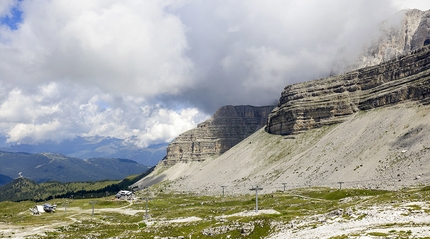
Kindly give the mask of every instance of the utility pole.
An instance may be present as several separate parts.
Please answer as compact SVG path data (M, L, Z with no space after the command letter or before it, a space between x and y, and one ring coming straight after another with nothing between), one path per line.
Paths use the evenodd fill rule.
M92 204L92 217L94 217L94 205L98 202L96 201L91 201L88 203Z
M283 190L285 193L286 189L286 184L288 183L282 183L284 187Z
M345 182L338 182L339 184L339 190L343 189L342 188L342 184Z
M222 195L224 198L224 191L227 186L221 186L222 188Z
M148 209L148 202L150 198L151 200L150 195L150 193L149 188L147 188L145 201L146 201L145 217L145 219L147 222L149 218Z
M148 197L146 197L146 207L145 216L145 220L148 221Z
M68 200L63 199L63 202L64 212L66 212L67 206L69 204Z
M255 191L256 193L256 205L255 212L259 213L258 212L258 190L263 190L263 188L259 188L258 185L254 188L249 189L252 191Z

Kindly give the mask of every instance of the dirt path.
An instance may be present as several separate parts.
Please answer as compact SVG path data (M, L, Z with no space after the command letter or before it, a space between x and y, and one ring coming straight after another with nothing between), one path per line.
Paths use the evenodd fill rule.
M23 239L33 235L43 235L45 232L52 231L56 228L67 225L70 223L63 222L59 222L57 223L52 223L52 224L33 227L23 226L17 226L5 224L0 223L0 232L1 230L0 238L8 238Z
M57 228L64 226L66 226L83 219L90 218L92 213L92 209L87 209L83 210L77 207L69 207L66 212L75 212L71 215L66 216L67 219L70 219L70 221L63 221L51 223L46 225L30 226L18 226L4 223L0 223L0 238L14 238L19 239L28 237L34 235L44 235L46 232L53 231ZM134 215L140 212L145 212L145 210L135 210L129 208L133 203L129 201L128 205L118 208L111 208L95 209L95 213L106 212L112 212L119 213L127 215ZM59 208L56 213L64 213ZM39 216L34 217L40 217L41 221L44 217ZM26 211L21 213L27 213Z
M302 218L296 220L287 224L280 224L276 225L277 232L269 236L270 239L293 238L327 238L345 235L349 235L349 238L379 238L371 235L380 234L384 234L396 237L402 235L411 238L421 238L430 237L430 203L426 201L420 201L420 202L406 203L399 205L377 205L371 206L364 204L358 204L351 208L350 212L345 212L338 214L329 213ZM72 212L66 217L68 220L50 223L45 225L31 226L18 226L4 223L0 223L0 238L25 238L33 235L43 235L47 232L52 231L59 227L66 226L78 221L91 218L92 209L81 210L80 208L67 208ZM121 213L127 215L133 215L146 210L136 210L129 208L131 204L118 208L114 208L96 209L96 213L107 212ZM156 222L159 225L164 224L189 222L202 220L203 219L193 216L185 218L178 218L170 220L160 220L149 221L147 225L149 226ZM247 211L231 215L225 217L241 217L256 216L256 211ZM258 214L273 214L279 212L272 210L259 210ZM44 216L37 216L42 220Z

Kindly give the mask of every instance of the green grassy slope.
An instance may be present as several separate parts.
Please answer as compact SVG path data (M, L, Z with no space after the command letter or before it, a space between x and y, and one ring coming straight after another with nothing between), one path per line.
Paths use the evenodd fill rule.
M397 238L425 238L416 233L417 229L430 226L430 223L410 223L383 221L382 217L371 226L360 228L361 224L374 217L378 213L384 214L383 208L401 211L400 217L410 218L417 211L426 216L430 211L424 200L430 197L430 191L426 188L418 188L399 191L365 190L319 188L315 187L289 190L259 196L259 214L252 213L255 209L255 195L219 196L200 196L192 194L170 194L142 191L137 194L143 199L130 203L112 200L112 197L67 200L61 199L54 199L47 202L58 205L57 211L36 216L31 215L27 208L34 206L34 202L26 201L17 203L7 202L0 202L0 237L63 238L152 238L156 237L211 238L265 238L287 232L299 235L305 231L310 232L335 223L352 225L348 231L341 230L328 232L331 236L326 238L355 238L359 236L381 236ZM148 203L149 221L146 221L146 196L150 197ZM91 201L96 201L93 217ZM375 209L372 215L367 215L372 208ZM67 201L67 210L63 203Z

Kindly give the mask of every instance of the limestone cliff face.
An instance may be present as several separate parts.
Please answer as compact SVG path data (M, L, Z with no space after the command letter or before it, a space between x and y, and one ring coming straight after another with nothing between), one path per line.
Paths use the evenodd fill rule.
M211 156L217 156L223 153L256 131L266 124L268 115L275 106L253 107L255 106L233 106L229 105L221 108L216 111L212 118L198 125L197 128L190 130L178 136L167 148L167 154L162 163L166 165L171 165L179 162L198 161L202 161Z
M430 103L430 45L414 51L396 60L392 60L373 67L369 67L350 72L346 74L313 81L305 82L287 86L282 93L278 105L269 116L266 132L282 135L295 134L305 130L342 122L349 116L358 111L389 105L408 100L417 100L425 104Z
M377 65L383 62L397 58L409 52L420 48L423 46L430 44L430 11L422 11L415 9L411 10L404 10L398 13L390 19L386 20L381 24L378 36L366 46L363 49L357 60L352 64L347 60L348 56L339 55L333 65L332 70L332 75L338 74L360 68Z

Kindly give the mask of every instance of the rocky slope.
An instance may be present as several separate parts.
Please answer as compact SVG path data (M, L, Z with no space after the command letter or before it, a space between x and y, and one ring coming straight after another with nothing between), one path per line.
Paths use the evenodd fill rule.
M284 183L287 189L299 187L317 186L340 187L339 182L343 182L342 187L349 188L373 188L394 189L430 183L430 134L430 106L411 102L405 104L373 109L354 114L342 123L309 130L294 136L271 135L261 129L220 156L208 159L202 162L179 163L171 167L158 167L149 175L135 185L147 186L159 183L154 190L189 192L220 195L224 185L226 194L254 193L248 190L257 185L263 188L262 193L269 193L283 189Z
M334 75L360 68L377 65L383 62L397 58L412 51L420 48L423 46L430 44L430 10L426 11L423 11L417 9L405 10L399 12L391 18L383 22L380 27L380 30L374 38L362 51L359 55L358 59L354 59L353 65L349 59L350 55L342 55L346 52L340 51L332 68L332 75Z
M255 107L253 106L224 106L216 111L212 118L200 124L195 128L179 135L167 148L167 154L162 163L166 165L172 165L178 162L202 161L209 157L218 156L225 152L232 147L259 129L266 124L267 118L274 106Z
M427 103L430 89L430 46L418 50L398 60L394 60L380 65L351 72L342 76L334 77L287 86L283 92L277 108L271 113L266 129L270 134L261 129L218 157L209 157L203 162L194 161L187 163L179 163L171 167L158 167L149 175L135 185L147 186L162 182L158 187L178 191L189 191L214 194L220 193L222 186L227 186L227 193L250 193L249 189L257 185L264 188L263 193L282 189L284 184L289 188L309 185L339 187L337 186L396 189L412 185L430 183L430 122L430 107Z

